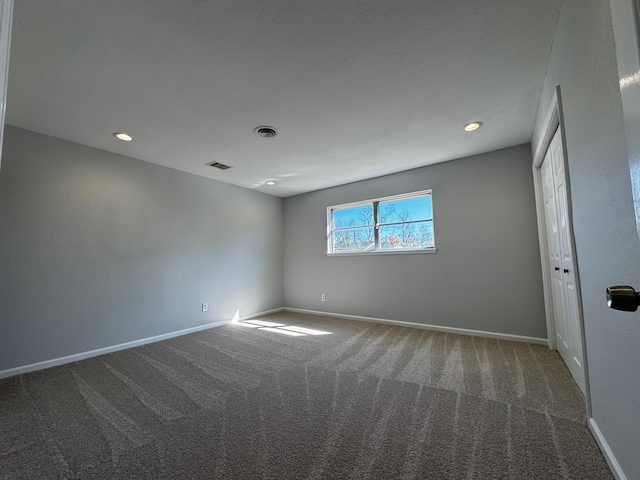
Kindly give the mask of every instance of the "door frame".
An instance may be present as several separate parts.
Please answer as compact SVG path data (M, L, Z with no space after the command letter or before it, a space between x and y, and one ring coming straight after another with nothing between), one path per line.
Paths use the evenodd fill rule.
M10 51L11 33L13 14L13 0L0 0L0 167L1 165L1 158L3 134L3 129L5 117L6 105L6 98L8 78L9 58Z
M626 142L627 147L637 230L640 240L640 156L640 113L637 106L640 101L640 2L636 0L610 0L610 4L618 69L619 87L621 95Z
M535 198L542 272L546 322L547 326L548 346L551 350L557 350L556 333L549 259L543 195L541 167L555 132L560 128L561 139L565 168L565 179L567 187L568 220L570 227L571 247L574 254L576 287L578 298L578 311L580 330L580 344L582 352L587 418L591 417L591 405L587 350L586 345L577 251L573 231L573 223L570 182L566 141L566 137L561 99L561 92L559 84L554 90L543 124L541 134L536 145L532 145L533 153L532 169L533 173Z

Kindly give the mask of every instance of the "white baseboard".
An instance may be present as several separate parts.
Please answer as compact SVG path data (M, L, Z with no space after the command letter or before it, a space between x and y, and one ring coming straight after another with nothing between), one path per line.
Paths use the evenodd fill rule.
M229 323L229 321L220 321L178 331L146 338L134 341L70 355L27 365L0 371L0 379L66 364L97 356L131 348L176 337L216 327Z
M617 480L628 480L614 455L605 438L599 428L594 418L590 417L588 421L589 428L602 452L612 472Z
M359 321L363 321L423 329L464 335L481 337L537 344L548 346L548 340L544 338L532 337L475 330L417 323L387 319L349 315L303 309L285 307L281 310L292 312L333 317Z
M0 379L6 378L18 375L48 368L74 362L93 357L118 351L160 341L204 330L228 324L231 320L220 321L194 327L134 341L75 354L22 366L0 371ZM246 320L282 311L282 308L277 308L240 317L241 320Z
M239 321L248 320L271 314L280 312L284 310L285 309L282 307L270 310L247 315L240 316Z
M165 334L107 347L44 361L0 371L0 379L66 364L97 356L172 338L212 328L230 323L231 319L220 321ZM348 315L334 313L284 307L261 312L240 316L239 320L247 320L283 311L293 312L371 322L410 327L474 336L548 345L546 339L482 331L430 325L386 319Z

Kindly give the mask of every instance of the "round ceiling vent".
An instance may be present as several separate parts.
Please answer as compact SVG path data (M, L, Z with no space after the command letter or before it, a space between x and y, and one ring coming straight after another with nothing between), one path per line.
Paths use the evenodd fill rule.
M272 127L266 126L261 126L254 129L254 133L259 136L266 138L271 138L276 136L277 135L277 131Z

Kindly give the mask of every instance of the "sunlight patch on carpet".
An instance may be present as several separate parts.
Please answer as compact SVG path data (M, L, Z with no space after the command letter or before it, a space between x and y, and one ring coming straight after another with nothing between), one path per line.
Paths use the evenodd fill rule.
M332 332L291 325L260 320L248 320L244 321L234 322L231 324L250 328L254 328L275 333L292 336L306 336L331 335Z

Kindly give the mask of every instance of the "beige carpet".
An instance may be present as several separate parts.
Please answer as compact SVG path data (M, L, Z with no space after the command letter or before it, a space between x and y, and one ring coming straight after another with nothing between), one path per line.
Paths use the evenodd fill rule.
M282 312L260 319L277 325L231 325L0 381L0 479L100 479L104 478L187 479L482 479L505 478L522 479L613 478L585 423L584 399L558 355L541 346Z

